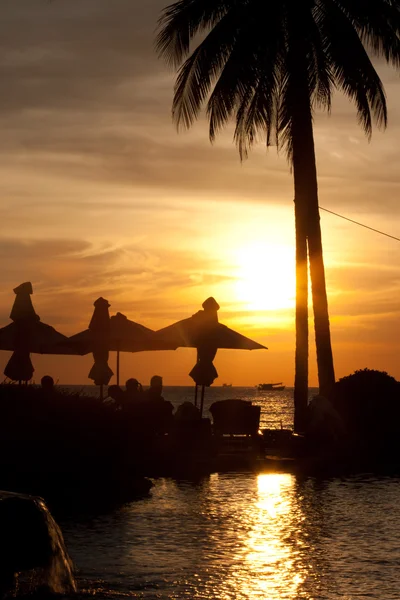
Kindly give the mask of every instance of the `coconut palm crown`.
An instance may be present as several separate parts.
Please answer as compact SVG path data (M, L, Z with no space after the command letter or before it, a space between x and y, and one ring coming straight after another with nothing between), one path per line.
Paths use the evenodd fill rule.
M387 113L383 85L371 61L368 51L395 65L400 66L400 2L395 0L252 0L181 0L166 8L160 20L161 30L157 39L158 50L173 66L180 66L185 58L190 53L180 70L175 89L173 114L177 123L189 127L197 117L202 106L206 103L210 126L210 139L214 139L217 132L233 115L236 119L235 138L243 155L254 142L258 133L265 134L268 143L271 139L271 132L275 133L279 146L285 145L290 157L292 156L292 103L296 101L296 89L291 93L299 75L292 69L302 59L308 92L312 106L330 109L333 89L340 89L356 104L359 120L367 134L371 134L373 116L379 125L386 125ZM198 33L208 32L207 36L191 51L191 43Z
M173 116L178 126L190 127L205 105L209 123L209 134L212 141L223 126L233 118L236 124L234 135L241 157L245 157L250 147L261 137L269 144L273 141L287 153L294 175L296 238L296 330L295 429L302 429L307 402L308 362L307 287L308 274L307 259L310 267L320 393L329 392L334 383L334 374L318 205L318 195L312 122L314 109L320 108L330 110L334 90L340 90L355 104L359 121L367 135L371 135L373 121L383 128L388 123L384 88L371 60L372 55L396 67L400 66L400 0L181 0L165 8L160 18L157 48L161 56L174 67L179 68L173 102ZM296 393L303 410L296 426Z

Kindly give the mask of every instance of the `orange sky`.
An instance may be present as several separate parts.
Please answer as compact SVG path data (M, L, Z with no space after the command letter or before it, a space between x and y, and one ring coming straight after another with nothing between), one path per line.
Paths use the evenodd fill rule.
M294 343L294 248L293 183L286 161L261 143L241 165L229 129L211 147L203 120L189 132L177 134L170 117L173 76L156 57L152 47L157 16L165 3L161 0L17 0L3 0L0 10L0 77L3 85L0 97L0 252L1 258L0 325L8 325L14 287L27 279L34 284L34 307L43 320L69 336L87 327L96 297L105 296L111 304L111 314L118 311L151 328L162 327L196 312L205 298L213 294L221 305L220 321L268 346L268 352L219 351L215 363L220 375L215 384L253 385L271 379L293 385ZM323 212L321 216L334 353L337 378L364 367L381 369L400 379L399 352L400 244ZM315 129L321 206L400 237L399 171L400 87L396 73L380 68L388 95L389 127L385 133L375 131L369 144L358 125L354 109L340 96L334 99L332 116L317 115ZM122 356L122 379L133 375L146 384L153 373L163 374L165 384L191 384L188 374L195 360L195 350ZM92 357L76 358L34 356L36 381L47 371L62 383L86 383ZM310 351L310 385L317 384L313 342ZM2 371L9 354L0 352L0 367Z

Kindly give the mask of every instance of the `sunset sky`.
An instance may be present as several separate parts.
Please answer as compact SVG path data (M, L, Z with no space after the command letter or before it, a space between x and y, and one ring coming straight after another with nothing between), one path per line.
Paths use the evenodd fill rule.
M42 320L68 336L88 327L95 299L103 295L111 304L110 314L120 311L130 318L156 330L195 313L208 296L214 296L221 306L220 321L265 345L268 351L220 351L214 361L220 376L215 384L254 385L263 381L281 381L294 385L294 242L293 181L285 157L261 142L242 165L232 139L232 130L227 130L210 146L204 118L191 131L178 134L170 116L174 75L154 53L154 33L163 0L2 0L0 13L0 217L1 247L0 326L7 325L14 297L13 288L25 281L33 282L33 303ZM323 212L321 217L333 347L337 379L363 367L385 370L400 380L400 243ZM321 206L400 238L400 82L398 74L379 65L388 97L389 125L386 133L375 130L369 144L358 124L354 108L338 94L334 99L332 115L316 115L315 132ZM191 384L188 374L195 361L195 350L183 349L173 352L131 354L122 356L122 380L134 375L146 385L153 373L163 375L165 385ZM93 359L33 356L36 382L46 372L62 383L85 383ZM313 333L311 328L310 385L317 384ZM1 372L10 354L0 351Z

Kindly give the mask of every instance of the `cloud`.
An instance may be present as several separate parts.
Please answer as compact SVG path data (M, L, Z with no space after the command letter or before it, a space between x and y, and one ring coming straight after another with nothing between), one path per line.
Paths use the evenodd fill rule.
M59 0L51 3L40 0L21 0L17 3L6 1L2 6L2 19L0 27L1 74L9 88L8 94L3 94L0 103L2 110L13 111L35 107L42 108L100 108L102 100L115 102L118 97L114 95L115 87L125 81L138 81L138 87L142 78L157 74L149 66L149 61L154 66L159 65L153 50L152 34L159 7L163 4L147 0L146 4L124 0L117 0L111 3L106 0Z
M191 302L179 300L194 289L205 289L224 283L229 277L215 271L217 264L206 257L174 250L160 252L131 245L110 246L106 243L96 245L86 240L35 240L3 239L0 245L0 257L6 266L2 274L2 291L0 295L0 304L3 308L1 318L7 319L14 297L12 289L23 281L30 280L34 287L34 298L39 314L46 314L46 319L56 325L63 323L71 327L76 323L83 323L92 310L93 301L101 295L110 301L113 312L125 312L129 315L139 315L161 326L168 317L174 319L183 318L186 312L191 310ZM194 304L192 308L200 308Z
M165 3L160 0L143 3L121 0L111 3L104 0L59 0L50 4L41 0L21 0L18 4L7 2L4 8L4 19L0 25L1 52L0 73L6 93L0 97L1 154L6 155L3 170L8 169L11 162L32 177L31 169L61 180L68 178L81 184L126 185L132 189L153 190L162 198L168 190L174 193L211 193L222 199L232 198L274 202L288 202L293 197L292 183L285 157L278 158L273 147L267 154L261 143L244 165L240 166L236 150L231 141L232 131L228 128L213 148L209 146L204 120L189 134L177 135L171 123L170 109L174 77L157 58L153 46L157 18ZM332 118L316 118L316 142L320 180L321 200L331 207L358 203L364 207L380 205L384 185L387 211L398 211L397 133L400 122L398 107L399 85L390 77L392 125L385 135L377 134L369 146L356 122L355 109L340 95L335 98ZM360 187L359 179L370 181L370 185ZM384 70L385 78L391 76L390 70Z

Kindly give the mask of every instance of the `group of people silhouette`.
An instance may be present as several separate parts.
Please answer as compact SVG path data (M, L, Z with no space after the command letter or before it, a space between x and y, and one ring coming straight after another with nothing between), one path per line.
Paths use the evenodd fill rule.
M131 424L133 419L143 423L143 420L159 421L164 422L172 419L177 422L195 421L201 418L199 409L190 402L185 401L175 409L171 402L165 400L162 394L163 390L163 380L161 376L155 374L150 381L150 385L146 390L136 378L129 378L125 383L125 389L115 384L109 386L103 405L108 405L118 419L128 415L128 420ZM58 394L53 378L49 374L41 378L41 386L43 398L54 404L54 399Z
M163 385L162 376L154 375L150 381L150 387L146 390L144 390L140 382L135 378L129 378L125 384L125 391L118 385L112 385L108 387L108 397L111 398L117 409L123 409L139 403L151 401L165 401L162 395Z
M142 384L135 378L130 378L125 382L125 391L118 385L110 385L108 388L108 394L106 400L110 398L117 409L121 409L130 405L147 401L165 401L162 395L163 385L162 377L158 375L154 375L150 381L150 387L144 391ZM41 380L41 389L47 394L56 393L54 379L49 375L44 375Z

